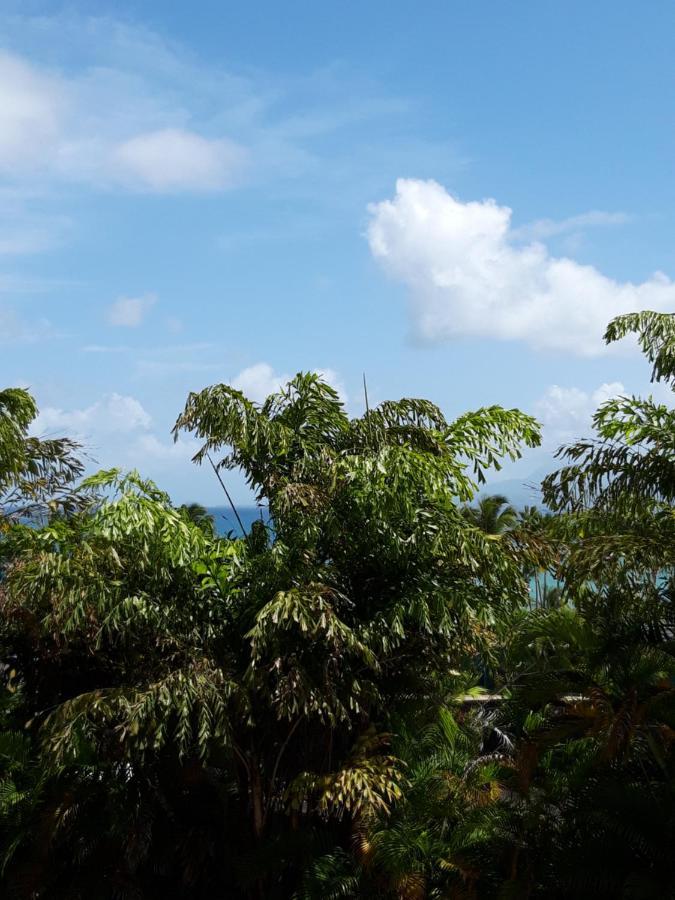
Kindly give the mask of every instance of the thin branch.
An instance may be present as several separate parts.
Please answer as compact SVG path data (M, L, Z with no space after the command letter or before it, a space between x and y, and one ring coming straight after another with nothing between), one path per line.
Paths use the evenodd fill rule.
M239 524L243 536L246 536L246 530L232 499L220 474L209 453L207 452L207 457L225 494L231 508Z
M304 716L300 716L291 728L286 738L281 746L276 759L271 776L269 793L264 813L264 821L266 821L272 801L273 797L274 786L278 769L283 755L292 737Z
M232 745L233 750L240 760L248 776L250 777L250 766L244 755L236 743L233 742Z

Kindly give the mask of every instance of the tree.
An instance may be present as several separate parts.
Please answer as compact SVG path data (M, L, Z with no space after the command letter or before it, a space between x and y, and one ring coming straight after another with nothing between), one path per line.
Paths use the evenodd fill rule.
M66 438L42 440L30 435L29 430L37 414L36 402L27 391L17 388L0 390L0 601L4 598L5 584L17 562L17 522L41 524L70 515L95 501L92 493L79 489L76 483L84 468L78 444ZM5 617L0 624L0 810L0 837L5 858L9 859L34 821L31 817L38 812L45 781L44 774L34 754L30 735L16 726L25 711L21 689L21 678L16 668L18 657L16 649L3 640L12 626Z
M499 536L514 528L518 522L518 514L514 507L508 504L508 500L504 495L497 495L482 496L474 506L466 506L465 511L468 519L486 534L495 536Z
M220 540L194 524L150 483L111 471L84 482L103 497L97 510L34 529L17 527L18 562L3 585L4 652L12 653L22 706L15 720L30 720L28 734L46 779L37 808L25 808L6 870L7 884L20 893L28 882L48 897L61 890L71 897L119 895L173 896L290 896L319 841L347 848L354 824L371 814L385 814L400 797L406 782L405 765L393 753L390 723L412 709L435 708L447 692L446 670L494 658L494 608L511 608L523 599L522 548L513 540L494 542L468 523L461 510L490 466L539 440L535 421L518 412L487 407L449 424L435 406L419 399L386 403L350 421L333 389L313 375L301 375L259 406L224 384L190 396L176 428L195 431L219 468L239 466L272 514L272 527L257 522L246 538Z
M203 505L194 502L189 504L182 504L179 509L187 518L203 530L208 534L213 535L215 528L215 523L214 518Z
M37 414L36 403L27 391L17 388L0 390L0 529L10 521L40 517L59 512L72 510L82 499L73 492L72 486L84 469L77 443L67 438L42 440L29 435L29 428Z
M544 502L558 514L551 524L558 543L558 576L562 583L563 608L523 613L511 629L512 704L503 710L518 744L515 787L522 811L520 868L529 874L530 893L557 896L635 897L673 896L675 873L669 848L675 836L672 796L675 785L675 674L673 592L675 536L673 522L675 455L673 410L651 398L623 397L605 402L594 416L596 439L580 441L559 451L566 464L543 482ZM617 318L607 328L607 343L634 332L653 369L652 378L673 387L675 371L675 316L645 312ZM564 865L573 856L574 867Z
M671 409L648 398L620 398L603 405L595 416L596 437L561 449L563 464L543 485L549 515L530 509L517 516L500 496L471 505L489 467L539 441L536 423L518 411L489 407L448 422L435 405L417 399L388 402L350 420L336 392L315 375L300 375L259 405L225 384L189 396L174 432L191 431L202 441L196 461L211 460L218 473L239 467L272 517L238 538L216 536L198 506L177 508L153 483L112 470L64 487L77 501L49 506L48 490L38 495L46 515L5 524L6 571L0 586L0 654L4 692L0 698L0 886L9 897L26 898L293 897L489 898L674 897L675 688L673 527L675 452ZM675 317L642 312L610 323L608 341L635 330L657 378L675 385ZM6 472L26 470L27 413L6 415ZM532 609L527 580L544 570L556 584ZM487 675L491 692L475 687Z

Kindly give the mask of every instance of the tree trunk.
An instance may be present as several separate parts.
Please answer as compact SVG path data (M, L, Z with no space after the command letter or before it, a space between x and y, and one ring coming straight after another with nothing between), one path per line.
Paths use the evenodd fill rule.
M262 780L257 766L252 761L250 775L250 780L252 811L252 817L253 829L256 840L260 840L262 836L264 827L264 810Z
M249 758L249 777L253 833L256 844L261 844L264 830L264 805L263 788L261 774L255 759ZM266 894L264 877L260 876L255 882L254 893L258 900L265 900Z

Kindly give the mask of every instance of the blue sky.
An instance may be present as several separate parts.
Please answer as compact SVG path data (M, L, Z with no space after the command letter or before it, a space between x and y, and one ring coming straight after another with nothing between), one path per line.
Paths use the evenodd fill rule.
M451 416L490 402L521 407L543 420L545 447L502 475L528 481L550 464L550 451L560 442L587 432L594 405L619 391L648 391L648 370L631 346L607 354L600 337L609 317L632 308L675 309L675 123L674 5L670 2L427 2L194 4L85 2L64 4L4 1L0 9L0 383L30 385L42 408L38 431L79 435L101 465L137 466L181 500L220 501L213 475L188 463L194 445L187 439L174 446L168 434L188 392L218 381L232 381L257 398L299 369L318 369L341 390L352 413L361 411L363 370L373 400L412 395L432 398ZM241 479L230 476L235 497L247 499Z

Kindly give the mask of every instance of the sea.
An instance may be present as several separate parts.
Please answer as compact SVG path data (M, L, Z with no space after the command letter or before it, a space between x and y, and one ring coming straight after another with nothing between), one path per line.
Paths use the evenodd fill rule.
M209 514L213 517L217 535L239 537L243 536L242 529L231 507L227 506L207 507ZM269 518L268 508L264 506L236 506L237 512L247 534L253 522L260 519L266 522Z

